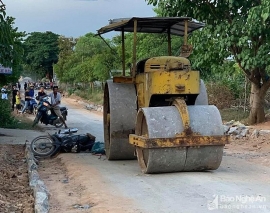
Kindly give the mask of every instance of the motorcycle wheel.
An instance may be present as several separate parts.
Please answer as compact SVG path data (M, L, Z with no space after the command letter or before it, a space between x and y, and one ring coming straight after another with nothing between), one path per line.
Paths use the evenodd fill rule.
M37 124L38 124L38 123L40 120L42 115L40 114L42 113L38 114L37 114L33 122L32 128L33 127Z
M38 111L37 106L34 106L33 110L33 114L36 115L37 115Z
M31 143L31 147L30 145L31 150L34 154L34 155L38 156L47 157L51 156L54 152L56 147L53 144L53 139L51 137L47 136L40 136L35 138L34 138Z

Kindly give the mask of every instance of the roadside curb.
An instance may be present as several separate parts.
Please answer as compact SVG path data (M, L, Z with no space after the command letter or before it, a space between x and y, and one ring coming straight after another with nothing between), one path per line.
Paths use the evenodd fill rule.
M34 197L35 203L34 205L35 213L48 213L49 211L49 193L44 183L40 178L37 170L38 168L37 161L32 153L29 145L26 145L25 153L28 166L29 185L33 191L34 193Z

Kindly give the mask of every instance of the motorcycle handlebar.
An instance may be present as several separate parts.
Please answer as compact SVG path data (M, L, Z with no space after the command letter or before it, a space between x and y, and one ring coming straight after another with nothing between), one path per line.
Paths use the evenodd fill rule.
M45 96L41 96L37 99L40 101L43 99L48 97L48 95L43 95Z

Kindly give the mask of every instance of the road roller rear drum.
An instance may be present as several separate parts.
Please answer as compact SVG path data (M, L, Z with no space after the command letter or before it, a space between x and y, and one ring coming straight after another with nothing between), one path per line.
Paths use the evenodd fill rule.
M114 83L110 80L108 80L105 85L104 94L103 114L104 132L106 155L109 160L133 159L137 158L134 155L134 147L128 143L129 138L129 134L134 133L136 116L137 112L137 107L135 86L132 84Z

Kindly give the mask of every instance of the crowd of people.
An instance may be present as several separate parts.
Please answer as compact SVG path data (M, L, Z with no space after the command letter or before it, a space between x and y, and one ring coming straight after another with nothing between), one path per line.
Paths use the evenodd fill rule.
M11 90L9 85L4 85L1 89L1 98L7 100L8 100L8 94L12 95L11 102L12 110L13 112L16 108L17 113L24 113L25 111L28 107L31 100L35 98L35 94L34 89L39 89L38 95L39 97L41 93L45 95L44 89L53 89L53 82L48 82L50 83L38 81L40 82L33 82L27 81L29 82L24 82L23 86L24 88L24 99L25 103L23 109L21 109L21 99L22 101L21 94L21 86L20 82L13 84Z
M21 102L22 99L20 89L21 91L21 84L18 82L12 86L12 92L11 90L12 100L11 104L12 106L12 111L16 110L17 114L21 113L21 114L25 113L25 112L28 108L32 99L40 100L41 97L48 95L51 101L51 109L54 110L55 114L61 119L67 129L67 126L64 119L61 114L60 109L61 98L61 94L58 90L58 86L53 86L53 85L52 81L49 86L53 91L51 93L47 94L46 94L45 90L46 86L41 82L36 83L32 82L25 82L24 85L24 91L25 89L24 98L24 105L22 109L21 108L22 105ZM9 93L8 86L4 85L1 90L2 98L3 99L8 100L8 95ZM39 90L35 98L35 93L34 89L36 89L39 88Z
M25 82L24 85L24 90L27 90L25 89L30 87L30 85L33 85L34 89L41 89L39 88L44 87L46 89L53 89L53 84L54 86L53 82L44 82L40 81L36 82L32 82L28 81L29 82Z
M21 110L21 89L21 85L18 81L15 85L14 83L11 90L10 90L7 85L4 85L1 90L2 99L8 100L8 95L9 93L12 97L11 98L11 104L12 110L13 112L16 108L17 113L21 112L22 114L28 106L28 101L29 99L34 97L34 89L33 85L29 85L29 87L25 87L25 103L24 108L22 111L18 111ZM26 81L25 83L27 84Z

